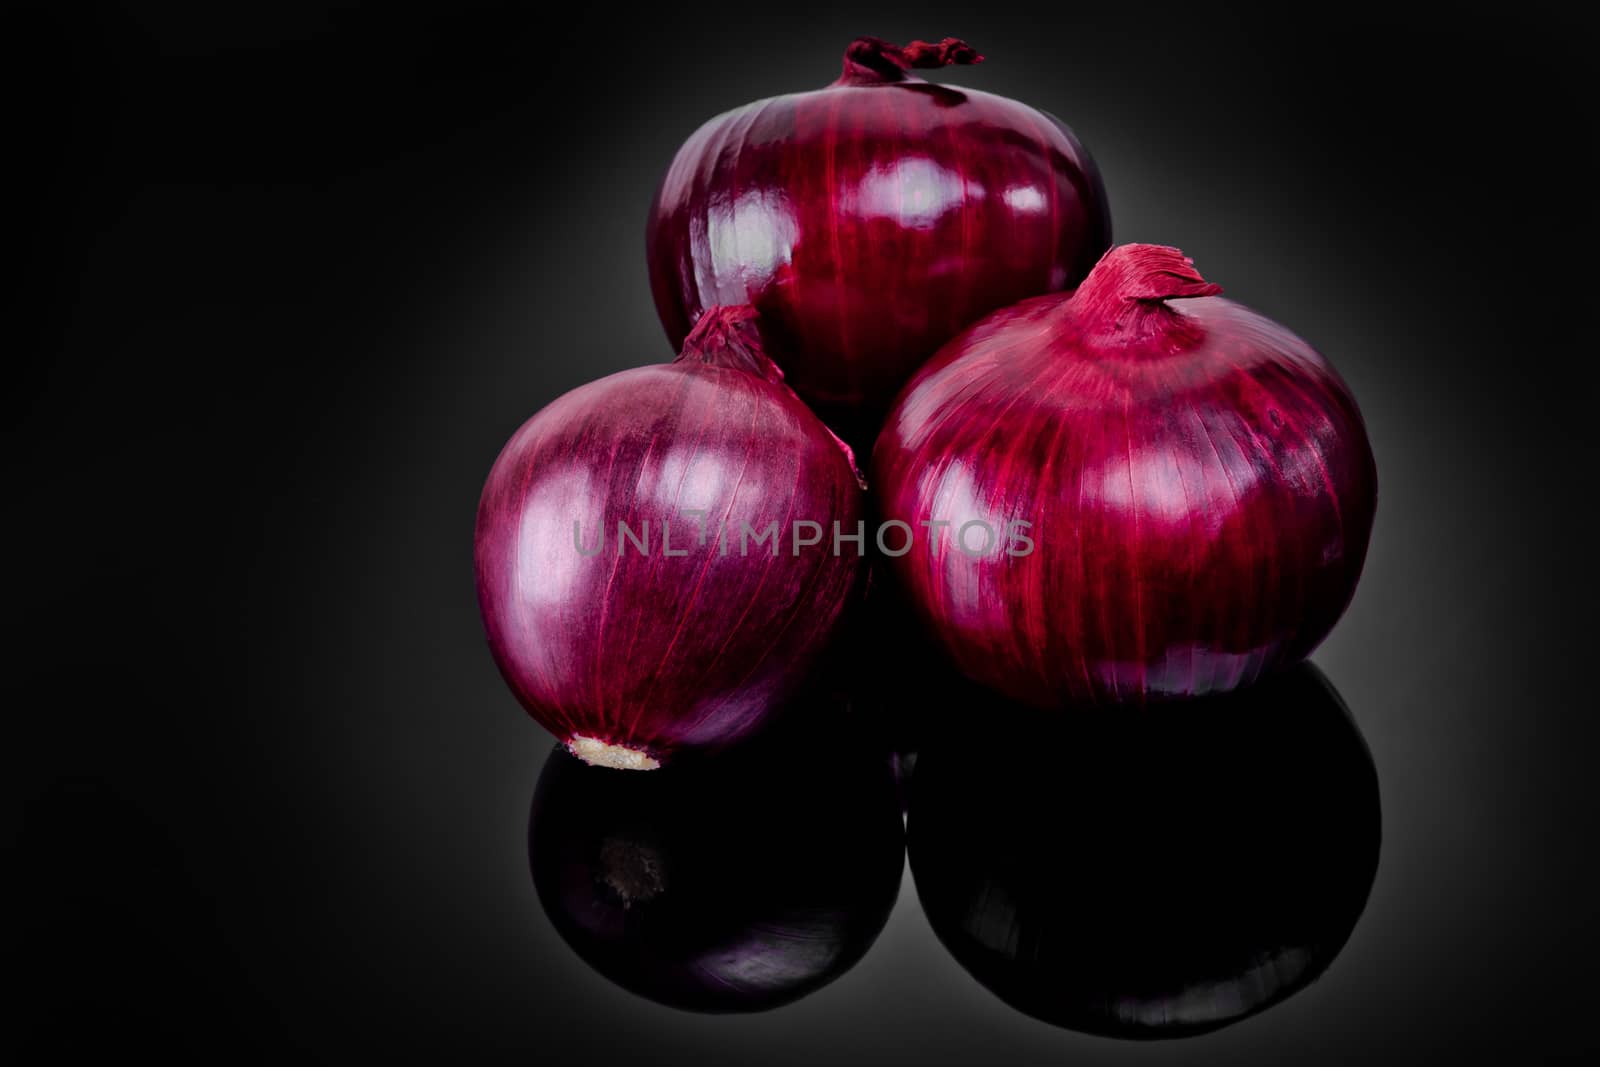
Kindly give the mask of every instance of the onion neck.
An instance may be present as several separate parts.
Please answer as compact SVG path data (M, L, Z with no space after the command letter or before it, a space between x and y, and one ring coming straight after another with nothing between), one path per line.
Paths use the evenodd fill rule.
M717 305L704 310L685 340L680 354L674 362L715 366L747 373L788 390L782 369L767 354L760 326L759 313L750 305ZM858 484L865 491L867 484L850 447L824 423L824 428L843 453Z
M1194 344L1204 332L1195 319L1169 306L1167 301L1218 295L1222 287L1206 281L1196 271L1191 260L1178 249L1166 246L1131 244L1110 248L1062 308L1079 323L1085 337L1102 347L1168 349Z
M933 69L951 65L965 65L980 63L984 58L969 45L956 38L948 37L938 42L914 41L902 47L876 37L861 37L852 42L845 52L842 74L833 84L839 86L886 84L922 80L908 72L913 69Z
M704 310L685 340L676 363L697 363L742 371L773 384L782 384L784 376L783 371L767 354L760 330L758 312L748 305L717 305Z

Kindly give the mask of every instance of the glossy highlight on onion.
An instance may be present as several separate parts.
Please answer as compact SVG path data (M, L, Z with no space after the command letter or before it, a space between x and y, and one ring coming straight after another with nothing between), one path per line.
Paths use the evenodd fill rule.
M837 709L808 703L778 729L752 744L691 766L671 766L656 774L623 776L585 765L558 747L539 778L530 825L530 866L544 911L568 945L601 975L640 996L688 1011L719 1013L761 1011L797 1000L841 976L863 958L883 927L897 897L904 861L902 822L887 755L866 744Z
M773 354L797 392L826 416L878 418L896 390L939 345L981 315L1019 299L1076 285L1110 241L1110 220L1104 190L1093 159L1059 119L1009 98L925 82L913 70L979 62L977 51L953 38L901 47L867 36L850 44L839 79L824 88L757 101L709 120L682 145L661 183L648 219L647 252L655 302L669 337L676 345L710 305L751 303L772 326Z
M654 769L686 750L719 748L748 736L776 715L830 638L856 589L863 562L856 552L834 553L831 535L809 544L813 531L855 530L863 509L861 482L848 449L796 398L766 355L756 319L748 307L708 310L674 363L626 370L568 392L527 421L508 442L493 466L480 500L475 541L477 587L484 624L496 663L522 705L574 753L590 762L625 769Z
M955 721L926 745L918 763L909 817L909 856L918 898L940 941L980 983L1021 1012L1066 1028L1122 1038L1179 1037L1216 1029L1265 1010L1315 981L1339 954L1363 912L1379 861L1381 817L1377 776L1364 740L1336 692L1314 667L1302 663L1248 690L1127 715L1105 710L1053 717L979 693L947 708ZM970 733L973 720L984 723L981 741Z
M1076 292L1034 298L994 313L951 341L907 386L882 430L872 457L874 491L884 515L928 532L892 564L916 611L966 675L1015 699L1045 708L1080 703L1144 703L1231 690L1304 657L1326 636L1351 600L1365 559L1376 507L1377 475L1361 414L1339 374L1304 341L1265 316L1219 296L1177 249L1130 244L1110 250Z

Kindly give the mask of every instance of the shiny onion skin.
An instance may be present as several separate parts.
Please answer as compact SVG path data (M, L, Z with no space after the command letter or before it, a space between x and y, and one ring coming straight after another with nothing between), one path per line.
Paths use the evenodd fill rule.
M782 382L782 374L764 355L754 315L747 307L708 311L674 363L626 370L571 391L529 419L506 444L483 487L474 548L479 602L493 658L523 707L578 755L592 762L628 769L652 769L686 749L716 748L747 736L778 711L835 630L864 563L849 547L834 555L831 524L853 532L863 512L861 485L850 453ZM802 519L827 531L820 544L792 549ZM779 540L755 541L774 522Z
M583 764L559 748L549 757L536 791L530 823L530 867L542 906L564 941L597 972L635 994L685 1010L712 1013L763 1011L799 999L841 976L864 956L884 926L898 895L904 863L903 825L886 753L874 747L836 704L813 704L802 696L796 714L752 744L687 766L671 766L656 774L622 776Z
M1337 957L1363 913L1379 862L1382 823L1378 780L1370 753L1337 693L1313 666L1303 663L1238 692L1126 715L1107 709L1053 717L979 693L957 703L920 755L909 814L908 851L918 900L940 941L981 984L1021 1012L1065 1028L1124 1038L1179 1037L1215 1029L1269 1008L1312 983ZM988 743L973 745L970 725L981 714ZM1015 752L999 742L1010 735L1020 742Z
M911 552L893 561L908 598L965 674L1020 701L1048 708L1087 702L1137 704L1230 690L1307 655L1329 632L1351 599L1365 559L1376 503L1376 470L1362 419L1344 381L1306 342L1254 311L1220 297L1177 249L1131 244L1110 250L1075 294L1038 297L992 314L950 342L906 387L874 447L873 485L885 517L909 522L920 533Z
M873 37L851 43L839 79L824 88L757 101L709 120L680 148L657 192L647 227L647 255L657 310L674 345L683 339L706 306L752 303L775 328L773 353L794 389L827 417L847 424L865 408L873 427L897 389L938 346L981 315L1022 298L1065 288L1079 281L1110 241L1110 218L1100 176L1088 152L1058 119L1006 97L927 83L911 70L979 62L975 50L955 39L899 47Z

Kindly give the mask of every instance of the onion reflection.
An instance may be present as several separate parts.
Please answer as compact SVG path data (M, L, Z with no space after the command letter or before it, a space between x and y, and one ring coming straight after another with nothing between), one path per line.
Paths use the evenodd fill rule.
M660 1003L697 1012L754 1012L793 1001L827 984L859 961L879 934L896 899L904 860L903 827L891 769L886 754L840 742L850 724L842 711L804 707L769 738L710 760L643 773L588 767L558 747L545 765L535 793L530 828L530 866L542 906L565 941L596 971L626 989Z
M1055 715L1001 707L963 709L962 719L983 724L981 737L947 731L926 743L918 763L909 819L910 859L919 899L937 935L962 965L1000 998L1029 1015L1067 1028L1114 1036L1148 1038L1179 1036L1214 1029L1261 1011L1314 981L1342 948L1363 910L1376 870L1381 830L1377 778L1369 752L1336 692L1316 669L1305 664L1260 685L1223 697L1131 713Z

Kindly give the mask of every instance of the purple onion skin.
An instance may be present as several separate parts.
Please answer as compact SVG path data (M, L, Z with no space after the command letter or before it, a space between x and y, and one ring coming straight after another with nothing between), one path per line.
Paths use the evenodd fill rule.
M993 314L951 341L903 391L874 448L872 481L885 517L909 522L918 534L912 551L892 562L910 601L965 674L1018 700L1045 708L1081 703L1136 704L1231 690L1308 654L1328 633L1351 600L1365 558L1376 505L1376 470L1362 419L1344 381L1306 342L1259 314L1218 296L1177 250L1129 244L1110 251L1077 293L1034 298ZM955 542L962 525L981 520L995 531L990 551L968 555ZM1033 551L1006 532L1014 521L1029 521ZM964 542L975 551L991 539L975 525ZM924 519L952 523L933 535Z
M864 505L850 456L764 359L746 309L720 309L706 318L676 363L625 370L567 393L527 421L502 450L482 490L474 548L479 601L493 659L528 713L569 746L609 745L599 758L629 757L611 765L650 769L684 750L716 748L742 739L775 715L829 639L856 587L863 561L849 548L833 554L832 523L852 533ZM776 521L782 542L773 556L770 540L741 556L741 522L757 532ZM817 545L793 550L793 522L816 521L826 533ZM649 525L648 553L619 538L619 519L637 536ZM703 509L706 537L701 544L692 509Z
M897 388L946 340L983 314L1028 296L1067 288L1079 281L1110 242L1110 218L1101 178L1088 152L1061 121L1009 98L926 83L908 68L975 62L983 58L958 40L898 47L864 37L850 45L841 78L825 88L758 101L711 119L681 147L659 187L647 224L647 253L656 305L669 337L676 346L708 305L752 303L774 327L774 351L792 387L826 417L845 425L859 408L880 417Z

